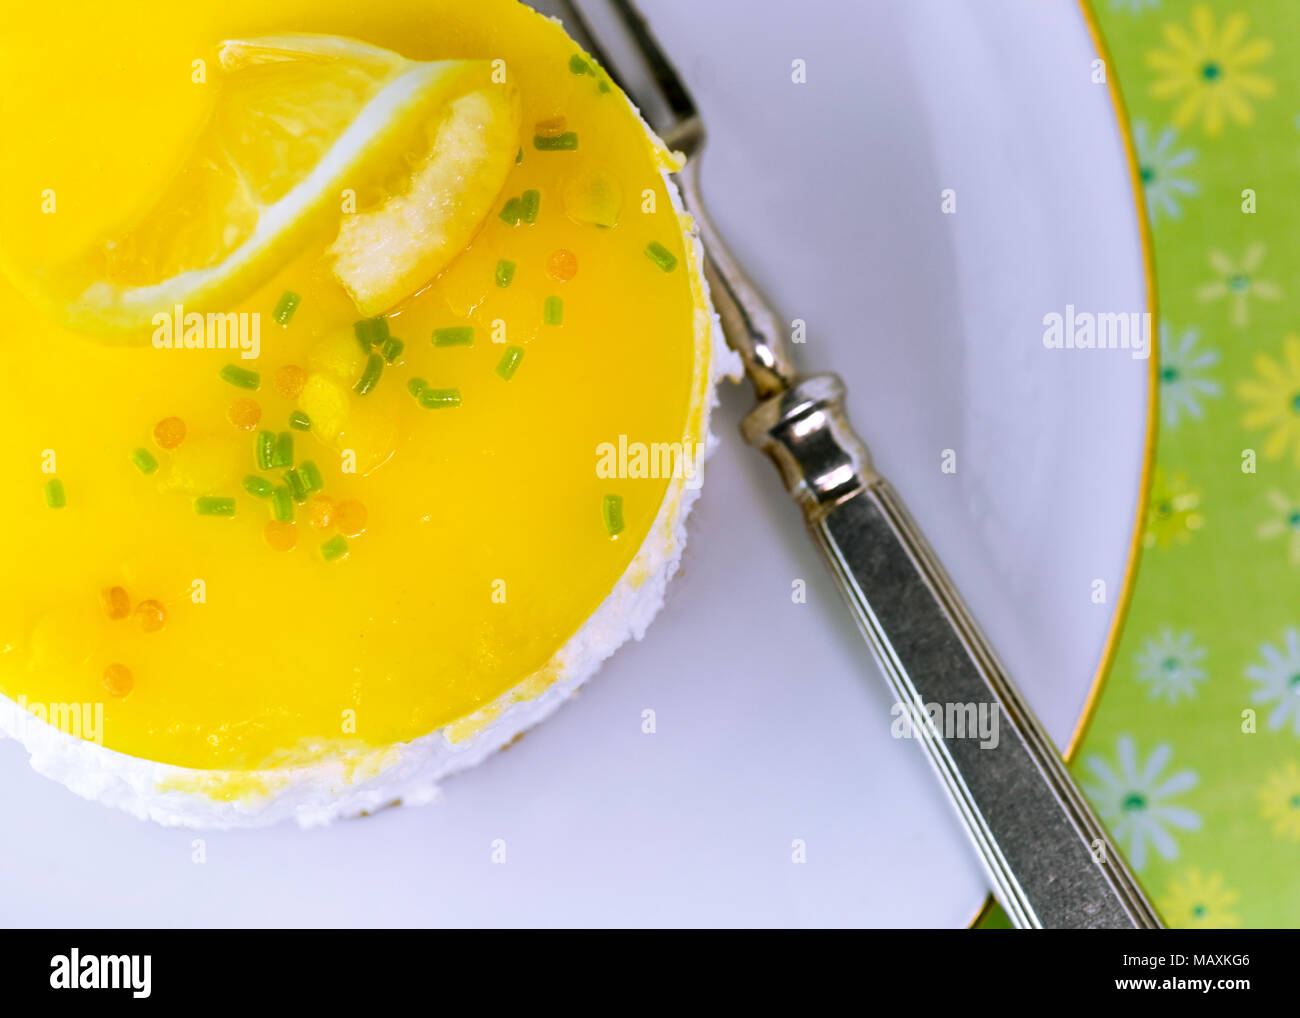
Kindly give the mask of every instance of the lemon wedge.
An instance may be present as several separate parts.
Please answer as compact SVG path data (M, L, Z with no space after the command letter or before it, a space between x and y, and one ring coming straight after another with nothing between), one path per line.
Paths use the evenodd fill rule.
M334 272L364 315L377 315L416 291L434 277L469 243L485 219L515 161L519 117L509 95L498 86L471 92L453 101L431 135L430 154L411 172L409 190L389 196L378 208L344 218L338 237L328 252L334 257Z
M181 303L194 310L221 310L246 295L315 238L327 242L344 216L336 252L339 278L364 308L394 302L422 285L469 241L504 181L516 149L518 101L511 86L494 83L488 61L413 62L389 50L342 38L298 34L225 41L217 49L219 77L213 111L185 164L151 210L123 234L102 243L44 280L43 295L76 328L99 333L143 331L157 314ZM439 215L415 216L413 206L434 193L439 199ZM392 240L388 229L411 229L414 235ZM365 264L368 246L379 254L374 264Z

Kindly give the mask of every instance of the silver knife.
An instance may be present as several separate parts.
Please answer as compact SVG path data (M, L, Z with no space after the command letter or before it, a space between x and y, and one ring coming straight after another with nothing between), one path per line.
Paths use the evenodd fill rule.
M625 91L655 131L688 161L677 179L685 203L697 221L706 254L705 272L728 344L740 355L759 402L740 428L747 441L770 456L798 505L898 703L907 705L914 732L962 818L999 901L1015 926L1055 928L1160 928L1157 915L1064 767L1058 752L1007 675L892 486L873 469L868 451L846 419L843 382L833 374L802 375L794 366L781 319L740 268L704 212L697 172L705 136L702 121L688 91L630 0L536 0L533 7L556 18ZM926 704L997 711L998 739L956 738L927 721Z

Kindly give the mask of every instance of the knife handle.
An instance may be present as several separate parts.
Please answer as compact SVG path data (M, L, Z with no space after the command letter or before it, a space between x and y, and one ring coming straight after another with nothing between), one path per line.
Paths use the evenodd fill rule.
M962 818L999 899L1014 924L1020 927L1080 928L1160 928L1159 919L1069 775L1054 746L1010 680L893 488L873 470L866 448L853 431L843 409L844 386L834 374L806 377L760 403L741 426L747 440L770 456L800 507L872 652L897 699L894 724L921 743Z

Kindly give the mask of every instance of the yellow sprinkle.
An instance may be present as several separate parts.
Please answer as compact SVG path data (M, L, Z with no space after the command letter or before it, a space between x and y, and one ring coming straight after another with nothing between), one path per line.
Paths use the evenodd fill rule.
M294 522L270 520L264 527L264 539L270 548L277 551L290 551L296 546L296 535Z
M233 401L227 409L227 418L232 425L243 430L251 430L257 426L261 418L261 409L257 401L250 398L240 398Z
M536 122L535 127L535 135L547 138L557 137L565 132L567 124L566 119L562 114Z
M106 667L102 676L102 684L109 694L115 697L122 698L126 696L132 691L134 683L132 674L128 668L121 664L114 663Z
M295 365L288 365L279 369L274 376L273 385L278 394L287 399L297 399L306 383L307 375L305 370Z
M365 531L367 520L367 510L361 502L353 499L346 499L337 504L335 512L335 525L340 532L349 537L356 537Z
M166 611L163 605L155 600L146 600L137 605L136 616L143 631L148 633L160 631L166 624Z
M558 281L567 282L576 276L578 269L578 262L576 256L571 252L565 249L557 249L548 258L547 267L549 274Z
M320 530L328 530L332 522L335 509L334 501L330 497L322 495L316 495L309 501L307 509L308 519L312 526Z
M130 610L130 601L127 593L120 585L105 589L102 593L102 598L105 609L109 618L114 620L118 620L128 617Z
M169 417L159 421L155 426L153 434L156 442L162 449L173 449L180 445L186 434L186 426L183 420L177 417Z

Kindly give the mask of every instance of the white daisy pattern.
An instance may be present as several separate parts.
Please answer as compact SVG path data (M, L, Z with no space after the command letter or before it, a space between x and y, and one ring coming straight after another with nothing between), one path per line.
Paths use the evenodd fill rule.
M1199 185L1185 175L1185 171L1197 158L1196 150L1188 148L1179 149L1176 145L1177 133L1173 127L1167 127L1155 137L1146 123L1139 122L1134 125L1133 134L1139 171L1147 206L1153 226L1162 215L1172 220L1178 219L1182 212L1180 201L1193 197L1200 192Z
M1279 537L1283 538L1291 566L1300 566L1300 496L1290 498L1280 491L1274 489L1267 493L1266 498L1275 512L1274 516L1258 527L1257 534L1262 540L1273 540Z
M1085 782L1084 789L1115 837L1125 848L1134 869L1143 870L1149 858L1149 846L1153 846L1163 859L1172 860L1178 857L1178 844L1170 829L1187 832L1200 830L1202 823L1200 814L1171 800L1197 786L1199 779L1194 771L1185 769L1166 777L1161 776L1173 754L1168 742L1157 745L1143 763L1131 736L1123 735L1117 739L1117 770L1106 760L1095 754L1087 758L1086 765L1096 780L1096 784Z
M1171 703L1185 697L1192 698L1198 691L1198 684L1206 678L1207 673L1199 664L1208 654L1205 648L1197 644L1191 631L1176 632L1166 627L1157 636L1147 639L1136 657L1138 680L1146 686L1151 699L1162 699Z
M1245 327L1249 322L1251 300L1277 301L1282 295L1282 290L1274 281L1258 278L1256 272L1263 264L1267 248L1259 242L1249 246L1239 260L1220 250L1210 250L1207 260L1217 277L1198 288L1196 297L1203 302L1227 299L1229 308L1229 321L1237 328Z
M1300 735L1300 631L1292 628L1286 631L1280 648L1268 643L1261 644L1259 654L1263 661L1248 667L1245 673L1257 686L1251 697L1255 703L1274 705L1268 716L1269 729L1277 730L1290 726L1294 734Z
M1199 332L1193 328L1185 329L1181 335L1174 335L1166 323L1162 323L1159 330L1160 370L1160 398L1165 424L1173 429L1186 417L1200 419L1203 415L1202 400L1218 398L1222 392L1220 384L1205 375L1219 362L1220 356L1216 349L1199 348Z

